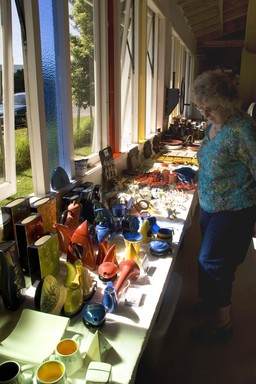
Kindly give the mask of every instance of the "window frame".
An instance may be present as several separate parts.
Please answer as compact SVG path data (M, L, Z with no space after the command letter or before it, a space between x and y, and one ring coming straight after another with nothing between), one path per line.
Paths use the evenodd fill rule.
M8 0L1 0L1 14L2 36L3 57L2 74L3 95L4 113L4 135L3 146L4 144L5 181L0 184L0 199L4 199L16 193L16 168L15 145L14 112L13 114L14 106L14 82L12 46L12 19L11 2ZM8 162L7 159L7 153L8 155Z

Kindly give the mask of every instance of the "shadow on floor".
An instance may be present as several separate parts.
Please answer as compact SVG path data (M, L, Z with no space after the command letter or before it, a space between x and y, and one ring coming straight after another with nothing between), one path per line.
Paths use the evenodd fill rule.
M195 213L192 226L186 232L183 246L180 250L176 260L175 269L182 277L183 283L180 298L170 326L160 349L160 359L152 364L150 360L154 357L154 351L150 351L150 359L142 358L138 368L136 384L256 384L256 271L256 252L252 242L245 261L238 269L233 287L232 321L234 329L234 336L227 344L207 345L198 345L191 341L190 336L191 328L207 319L192 314L192 308L197 299L197 258L200 247L200 235L197 209Z

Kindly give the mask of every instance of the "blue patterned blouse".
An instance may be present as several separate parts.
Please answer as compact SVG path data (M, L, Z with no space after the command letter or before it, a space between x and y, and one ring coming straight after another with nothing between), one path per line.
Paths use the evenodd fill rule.
M227 123L222 129L213 139L209 140L209 132L211 125L206 128L205 135L198 153L198 161L199 165L198 178L198 192L200 205L206 212L216 212L228 210L238 210L256 204L256 123L247 113L242 111L237 113L230 118Z

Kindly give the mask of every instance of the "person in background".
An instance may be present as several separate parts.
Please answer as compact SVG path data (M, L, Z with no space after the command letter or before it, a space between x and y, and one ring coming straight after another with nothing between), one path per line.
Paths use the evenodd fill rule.
M199 314L211 314L210 320L192 329L192 338L198 342L223 342L229 340L233 334L233 328L231 322L232 286L237 268L244 260L253 235L253 230L256 219L256 123L246 112L242 110L236 85L223 71L211 70L201 74L195 79L192 89L191 98L196 107L204 117L207 123L204 138L198 152L198 193L200 209L200 225L202 237L202 243L198 261L198 293L200 300L194 307L194 311Z

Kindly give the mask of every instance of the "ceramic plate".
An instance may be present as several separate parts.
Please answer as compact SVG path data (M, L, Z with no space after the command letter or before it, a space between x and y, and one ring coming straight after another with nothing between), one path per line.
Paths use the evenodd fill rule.
M8 359L15 360L26 363L39 364L53 352L56 345L62 337L70 321L68 318L44 313L28 309L24 309L16 326L12 332L0 345L0 355Z

